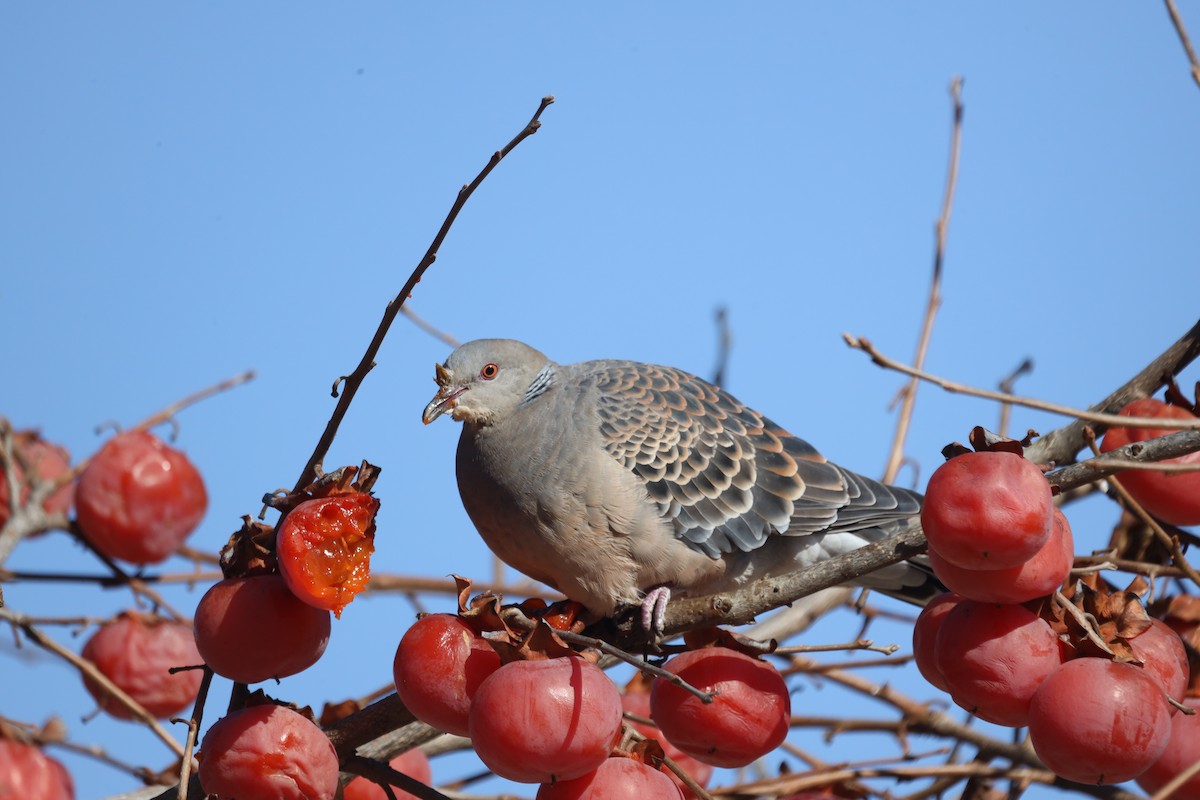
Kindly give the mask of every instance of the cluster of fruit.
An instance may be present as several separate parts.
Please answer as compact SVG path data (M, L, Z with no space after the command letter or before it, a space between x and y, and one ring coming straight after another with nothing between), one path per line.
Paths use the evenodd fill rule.
M224 550L223 564L229 576L214 584L198 602L194 620L194 639L202 660L216 673L245 685L293 675L313 665L325 651L331 632L331 615L339 614L367 584L379 501L369 493L375 471L364 468L343 468L287 499L288 512L275 530L248 523ZM265 700L218 719L201 743L199 778L206 793L232 797L333 798L338 786L339 759L323 730L301 712ZM407 773L429 778L428 762L418 750L396 760ZM360 777L346 787L345 797L383 797L382 788Z
M663 668L699 691L714 694L710 703L672 681L655 678L648 690L639 682L621 692L602 670L578 654L515 654L509 661L500 656L510 648L492 646L505 632L482 630L478 616L435 614L420 618L403 636L394 659L394 675L398 696L416 717L442 730L470 737L480 759L497 775L519 782L542 784L537 796L543 800L612 796L676 798L686 793L686 785L652 765L655 759L629 758L628 748L621 750L623 711L640 718L631 726L644 737L658 739L666 754L701 785L708 781L712 766L741 767L768 753L784 741L789 725L790 700L783 677L768 663L723 646L704 647L675 655Z
M928 485L922 519L934 572L953 591L931 601L918 618L913 637L915 659L924 678L981 719L1005 726L1028 727L1030 740L1040 759L1059 776L1082 783L1118 783L1152 773L1167 749L1175 716L1189 686L1189 661L1181 638L1169 625L1148 616L1134 591L1111 592L1096 578L1069 583L1074 539L1066 519L1053 505L1049 486L1039 469L1007 444L998 449L956 454L935 472Z

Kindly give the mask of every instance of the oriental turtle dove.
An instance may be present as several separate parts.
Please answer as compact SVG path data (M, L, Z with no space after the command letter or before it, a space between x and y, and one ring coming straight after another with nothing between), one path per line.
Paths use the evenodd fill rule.
M464 507L490 549L507 564L579 602L595 615L610 616L621 606L664 599L667 593L698 595L729 590L757 577L794 571L901 531L920 514L921 495L850 472L826 460L817 450L718 387L676 368L609 359L560 366L530 346L514 340L486 339L462 344L435 370L439 389L422 414L425 424L446 413L464 424L457 451L457 481ZM920 603L940 589L927 570L906 561L867 576L859 582Z

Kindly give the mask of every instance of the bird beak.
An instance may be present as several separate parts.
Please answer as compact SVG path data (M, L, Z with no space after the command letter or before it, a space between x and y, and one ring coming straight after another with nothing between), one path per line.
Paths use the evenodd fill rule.
M457 397L466 391L467 387L452 387L452 372L442 364L435 364L435 381L440 387L432 400L425 408L422 415L423 424L428 424L456 405Z
M422 415L423 424L429 424L444 413L457 405L457 398L466 391L467 387L460 387L442 386L425 408Z

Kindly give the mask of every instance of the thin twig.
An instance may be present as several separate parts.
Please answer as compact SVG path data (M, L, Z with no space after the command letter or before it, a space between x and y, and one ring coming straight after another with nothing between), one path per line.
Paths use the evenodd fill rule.
M938 386L947 392L963 394L1004 403L1009 403L1064 416L1089 421L1110 427L1116 425L1134 428L1156 428L1176 430L1200 430L1200 420L1123 416L1080 409L1046 401L977 388L936 376L894 360L880 353L869 340L844 333L843 337L848 346L865 352L874 363L881 367L899 372Z
M1109 483L1120 497L1123 505L1134 513L1152 532L1155 538L1170 552L1173 564L1182 571L1196 586L1200 587L1200 573L1188 562L1178 539L1168 534L1159 523L1128 491L1115 475L1108 478ZM1088 444L1095 455L1100 455L1094 436L1088 437Z
M875 644L870 640L861 639L853 642L838 644L812 645L797 645L780 647L773 651L773 655L784 655L818 652L853 651L863 650L877 652L888 656L900 650L899 645L893 644L880 646Z
M1200 59L1198 59L1180 15L1173 0L1165 0L1166 7L1189 60L1191 74L1195 82L1200 86Z
M420 329L452 348L457 348L462 342L450 334L434 326L412 310L407 304L401 306L401 313L416 325Z
M194 750L199 729L202 723L204 706L214 673L206 664L203 668L202 679L193 708L192 717L187 721L188 727L188 733L185 741L184 754L181 760L178 800L186 800L192 764L192 754Z
M719 306L714 313L714 318L717 329L718 340L716 365L714 369L712 383L719 387L723 387L725 382L727 372L732 341L732 336L728 320L728 308L724 306Z
M374 360L395 318L427 270L435 262L439 250L451 227L467 201L482 182L509 152L540 128L540 115L555 101L551 95L543 98L531 119L509 143L492 155L488 162L471 183L463 186L428 249L398 294L388 304L378 327L357 367L340 381L342 386L340 394L335 390L338 401L324 430L313 452L295 484L294 491L300 491L315 479L350 404L366 376L375 364Z
M1033 361L1027 357L1007 376L999 382L998 389L1005 395L1013 394L1016 380L1022 376L1031 372L1033 368ZM1012 405L1004 401L1001 405L997 432L1003 437L1007 437L1010 422Z
M923 365L928 349L937 312L941 304L941 286L945 251L957 180L961 146L963 107L961 96L962 77L954 77L950 86L953 110L952 138L946 184L941 212L935 227L936 242L932 276L926 311L913 362L918 369ZM912 418L919 381L914 376L902 392L902 400L889 458L883 476L884 483L893 483L904 461L904 446Z
M5 608L0 608L0 618L21 629L34 644L58 656L72 665L82 674L92 680L147 726L179 757L183 757L184 749L161 725L156 718L99 670L93 664L44 634L21 615Z

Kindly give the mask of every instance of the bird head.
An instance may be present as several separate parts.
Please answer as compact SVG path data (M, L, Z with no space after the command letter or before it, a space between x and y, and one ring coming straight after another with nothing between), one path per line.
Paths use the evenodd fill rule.
M544 354L518 341L503 339L483 339L465 343L455 350L444 363L435 366L435 381L440 388L424 410L422 420L426 425L447 412L457 420L479 425L488 425L511 414L523 401L535 379L551 362Z

